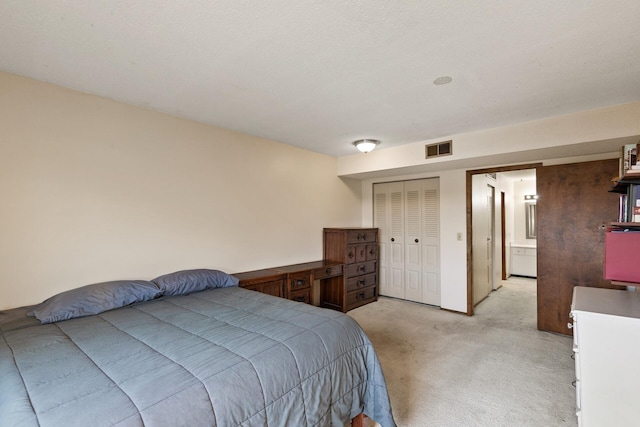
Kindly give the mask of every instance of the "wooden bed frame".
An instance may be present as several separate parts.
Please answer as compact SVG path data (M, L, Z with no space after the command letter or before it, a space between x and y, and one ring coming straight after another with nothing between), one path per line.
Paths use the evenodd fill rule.
M364 414L362 413L352 419L351 426L352 427L368 427L369 423L368 422L368 417Z

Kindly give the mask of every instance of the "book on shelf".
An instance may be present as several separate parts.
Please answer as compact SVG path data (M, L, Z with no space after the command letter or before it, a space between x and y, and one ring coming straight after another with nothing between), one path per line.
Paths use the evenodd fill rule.
M626 210L627 214L626 217L628 222L640 222L640 184L629 184L627 191L626 203L627 205Z
M626 222L627 218L627 198L628 198L627 194L620 194L619 197L619 206L618 221L621 222Z
M632 214L632 221L630 222L639 222L640 224L640 204L637 205L639 206L635 206L631 209L633 209Z

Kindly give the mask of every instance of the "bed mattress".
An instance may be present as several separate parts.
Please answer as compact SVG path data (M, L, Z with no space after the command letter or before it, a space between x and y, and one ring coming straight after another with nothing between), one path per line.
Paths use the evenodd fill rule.
M362 411L385 427L394 425L383 373L370 341L354 320L344 314L235 287L226 287L179 296L166 297L85 317L45 325L26 315L28 307L0 312L0 426L343 426Z

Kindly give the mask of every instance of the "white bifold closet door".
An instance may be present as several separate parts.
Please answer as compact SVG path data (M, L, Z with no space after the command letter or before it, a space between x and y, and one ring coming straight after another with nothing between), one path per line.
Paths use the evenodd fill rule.
M439 178L377 184L374 185L374 226L379 228L380 261L379 270L380 295L384 295L433 305L440 306L439 217Z

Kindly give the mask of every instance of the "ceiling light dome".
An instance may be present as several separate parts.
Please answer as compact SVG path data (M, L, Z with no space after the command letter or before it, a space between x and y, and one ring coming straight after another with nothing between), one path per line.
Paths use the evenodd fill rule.
M380 144L380 141L372 139L362 139L360 140L354 141L353 144L358 150L364 153L367 153L371 151L379 144Z

